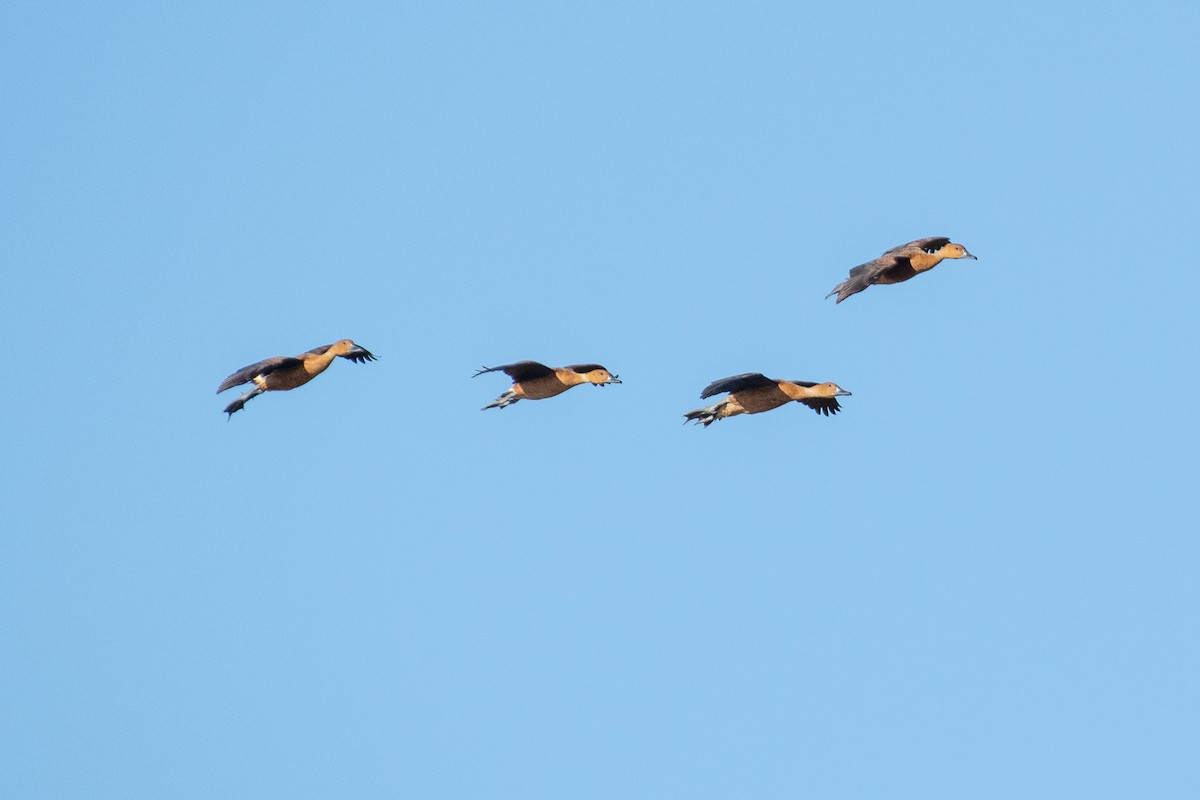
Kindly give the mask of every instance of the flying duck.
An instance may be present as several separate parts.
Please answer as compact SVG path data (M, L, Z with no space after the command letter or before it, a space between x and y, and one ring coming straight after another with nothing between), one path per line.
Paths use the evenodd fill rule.
M759 373L747 373L714 381L703 390L700 396L704 399L725 392L730 394L715 404L686 413L685 421L693 421L706 427L716 420L741 414L754 414L772 410L792 401L799 402L826 416L837 413L841 407L836 397L852 395L832 382L820 383L771 379Z
M248 401L259 394L269 391L287 391L305 384L327 369L335 357L342 357L358 363L377 360L373 354L347 338L331 344L320 346L294 357L284 356L273 357L242 368L225 379L217 389L218 394L232 387L251 382L255 387L224 408L230 419L234 413L243 408Z
M834 288L826 297L837 295L837 304L852 295L862 291L872 284L891 284L904 281L931 269L944 259L976 258L962 244L952 243L948 237L930 237L921 239L890 249L877 258L851 269L848 278Z
M482 409L503 408L523 399L537 400L555 396L577 385L588 383L599 386L622 383L618 377L599 364L578 364L557 368L549 367L538 362L525 360L501 366L480 368L472 377L496 371L503 372L513 379L512 387Z

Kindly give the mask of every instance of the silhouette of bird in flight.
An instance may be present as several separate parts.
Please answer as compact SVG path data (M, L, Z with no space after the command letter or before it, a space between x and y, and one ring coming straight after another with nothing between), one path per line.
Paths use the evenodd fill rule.
M716 420L742 414L754 414L769 411L793 401L799 402L826 416L837 413L841 407L836 397L852 395L835 384L828 382L823 383L770 379L759 373L747 373L714 381L702 391L701 398L705 399L727 391L729 396L712 405L685 413L685 421L693 421L706 427Z
M472 377L492 372L503 372L513 379L512 387L480 410L506 407L523 399L537 400L556 396L575 386L587 383L599 386L622 383L618 377L599 364L578 364L557 368L549 367L538 362L526 360L495 367L482 367Z
M836 304L874 284L891 284L904 281L929 270L945 259L977 259L963 245L951 242L948 237L930 237L921 239L890 249L877 258L851 269L848 278L836 286L826 297L837 295Z
M266 391L287 391L303 385L327 369L335 357L342 357L358 363L377 360L372 353L347 338L334 343L318 347L294 357L278 356L249 365L228 376L219 386L217 394L236 386L251 382L255 387L227 406L224 410L230 418L252 398Z

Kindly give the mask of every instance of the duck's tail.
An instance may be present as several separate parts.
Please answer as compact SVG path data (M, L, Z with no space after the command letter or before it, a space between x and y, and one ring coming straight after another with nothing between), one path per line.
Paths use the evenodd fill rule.
M836 304L842 302L850 296L862 291L870 286L871 282L865 268L868 265L861 265L851 270L848 278L835 286L831 292L827 294L826 298L837 295Z
M242 409L249 400L265 391L263 388L256 386L225 407L224 412L229 415L226 419L231 419L232 415L236 412Z
M690 421L700 424L706 427L721 417L721 412L726 404L727 400L720 400L722 401L709 406L688 412L684 415L685 419L685 424Z
M515 391L509 390L500 396L495 400L482 408L481 410L486 410L492 408L503 408L520 400L521 398Z

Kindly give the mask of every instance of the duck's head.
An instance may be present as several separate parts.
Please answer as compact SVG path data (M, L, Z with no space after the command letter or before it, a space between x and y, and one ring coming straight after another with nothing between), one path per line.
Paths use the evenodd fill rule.
M813 387L814 391L825 397L851 396L852 393L843 389L835 383L829 382L825 382Z
M331 348L336 355L346 358L357 363L378 360L375 356L366 349L358 345L349 339L344 339L335 343Z
M956 243L951 243L946 245L937 253L944 258L955 259L968 259L977 260L977 257L970 253L963 245Z
M571 367L572 370L582 375L585 381L595 385L602 386L610 384L620 384L621 381L618 376L613 374L603 366L596 364L588 364L586 365L576 365Z

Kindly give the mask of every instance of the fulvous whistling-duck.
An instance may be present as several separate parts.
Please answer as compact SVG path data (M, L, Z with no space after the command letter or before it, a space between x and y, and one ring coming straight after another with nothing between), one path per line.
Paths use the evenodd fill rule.
M538 362L528 360L495 367L482 367L472 377L495 371L504 372L514 380L511 388L481 410L492 408L503 408L522 399L538 400L555 396L574 386L587 383L599 386L622 383L618 377L599 364L580 364L557 368L548 367Z
M921 239L890 249L877 258L851 269L848 278L833 289L826 297L837 295L836 304L874 284L891 284L904 281L931 269L944 259L976 258L962 244L952 243L948 237L930 237Z
M706 427L716 420L741 414L753 414L772 410L792 401L797 401L827 416L838 413L840 406L836 397L852 395L833 383L819 383L770 379L759 373L748 373L715 381L706 387L701 394L702 399L727 391L729 396L714 404L685 414L685 422L689 420L699 423Z
M270 358L242 368L225 379L217 389L218 394L232 387L252 381L256 386L224 409L231 419L233 413L242 409L249 400L265 391L286 391L303 385L328 368L335 357L342 357L358 363L377 360L373 354L347 338L334 343L318 347L294 357L281 356Z

